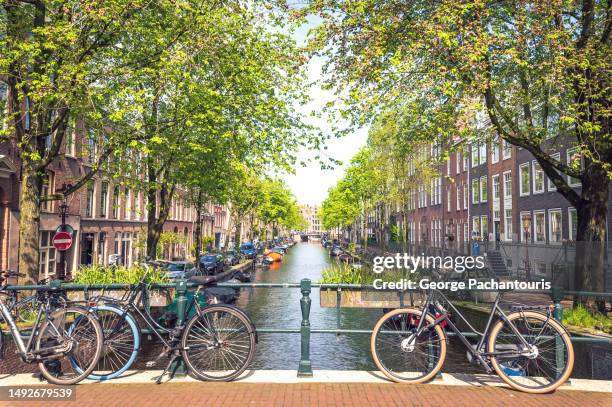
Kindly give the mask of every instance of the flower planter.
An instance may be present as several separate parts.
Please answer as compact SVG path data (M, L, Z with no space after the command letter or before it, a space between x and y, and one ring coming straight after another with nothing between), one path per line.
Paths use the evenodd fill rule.
M369 290L350 290L344 289L340 291L340 307L345 308L401 308L399 292L391 291ZM338 300L338 291L333 289L320 289L320 306L326 308L336 308ZM413 304L416 305L422 303L423 297L421 293L413 292L404 292L403 306L410 306L410 299L412 293Z
M169 289L161 290L157 289L149 290L149 303L151 307L165 307L173 301L173 290ZM100 296L116 299L116 300L127 299L128 294L128 290L88 290L88 298ZM79 291L68 291L68 299L74 301L85 301L85 296L84 291L77 290Z

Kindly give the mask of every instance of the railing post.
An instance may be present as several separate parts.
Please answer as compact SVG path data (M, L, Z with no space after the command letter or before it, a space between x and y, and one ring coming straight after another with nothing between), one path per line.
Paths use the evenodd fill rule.
M553 302L554 306L553 311L553 317L562 324L563 314L563 310L561 302L564 297L564 292L563 288L559 287L553 287L551 295ZM559 336L555 336L555 346L556 366L557 374L560 375L565 364L564 345L562 340Z
M187 279L177 279L175 285L175 294L176 310L177 318L176 327L184 325L186 318L186 309L187 299L186 295L187 291ZM181 359L177 359L173 364L170 369L170 370L174 375L183 376L187 375L187 371L184 363Z
M300 300L301 314L302 312L302 319L300 331L301 335L301 358L299 364L297 376L300 377L312 377L313 375L310 358L310 338L311 330L309 318L311 303L310 295L311 291L311 279L302 279L300 286L302 297Z
M561 302L564 297L564 292L563 288L559 287L553 287L551 296L553 301L554 307L553 312L553 316L557 321L562 322L563 314L563 310Z

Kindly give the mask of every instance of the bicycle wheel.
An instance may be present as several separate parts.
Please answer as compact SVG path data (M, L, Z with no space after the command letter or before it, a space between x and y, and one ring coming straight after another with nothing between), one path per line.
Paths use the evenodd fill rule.
M96 366L101 353L103 341L102 327L93 314L86 309L74 306L70 306L53 312L50 319L45 320L41 327L37 340L35 349L37 354L45 359L37 364L42 374L50 383L63 385L76 384L88 376Z
M29 324L33 324L37 316L39 307L37 298L34 294L33 296L29 296L17 302L14 307L14 313L17 320L24 323Z
M505 355L491 356L491 362L496 372L507 384L518 390L530 393L545 393L553 391L567 380L572 372L574 361L574 353L568 332L555 320L537 312L527 311L510 313L507 317L533 349L526 349L518 337L506 322L500 320L496 323L491 332L488 344L489 352L505 352Z
M394 310L382 316L375 325L371 338L371 351L374 362L383 374L395 382L410 383L420 383L425 382L433 378L443 365L446 354L446 342L445 333L439 325L432 325L435 320L431 315L426 314L425 321L422 331L417 335L417 329L419 322L423 315L423 311L413 308Z
M192 373L200 380L219 381L230 381L240 376L250 364L255 352L255 330L250 320L242 311L226 306L213 306L203 309L201 316L196 314L188 322L182 337L182 349L184 361Z
M111 305L99 305L91 309L96 314L101 325L104 337L102 352L100 358L93 371L87 378L94 380L109 380L118 377L131 367L137 356L140 344L140 331L134 318L128 313L119 307Z

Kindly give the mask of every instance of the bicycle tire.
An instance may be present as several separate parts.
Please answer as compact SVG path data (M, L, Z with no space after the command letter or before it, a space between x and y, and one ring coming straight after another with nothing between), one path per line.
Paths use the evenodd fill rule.
M528 367L537 365L538 370L544 371L537 362L529 363L529 360L537 360L534 358L529 358L524 356L520 356L512 358L500 358L492 356L490 359L493 367L502 380L511 387L517 390L529 393L539 394L552 392L566 381L569 377L573 369L574 361L574 351L571 343L569 334L559 322L541 313L532 311L512 312L506 317L511 322L518 319L524 319L529 318L533 320L541 321L549 325L558 334L555 338L555 349L559 338L567 349L567 355L561 355L566 361L560 374L551 383L541 386L526 385L528 374L520 375L511 375L508 366L500 366L500 359L517 359L522 358L527 362L524 369L520 364L516 364L517 368L515 373L529 373ZM499 320L494 326L491 331L488 343L489 352L494 352L498 347L512 345L507 343L495 345L498 341L498 336L506 324L503 320ZM546 347L538 346L539 350L537 356L551 350L550 346ZM543 380L535 375L533 381ZM543 327L538 336L539 337L543 331ZM555 352L555 360L558 356ZM519 371L518 367L524 370ZM521 326L516 328L520 330Z
M376 323L371 336L370 345L372 357L377 367L386 377L395 382L416 384L426 382L432 379L441 369L445 360L446 354L446 337L444 331L439 324L435 325L433 330L438 338L437 343L438 361L432 366L430 370L419 376L413 377L404 377L398 372L393 371L392 367L387 366L387 362L382 360L377 344L377 340L382 336L382 328L392 329L397 327L392 318L401 318L406 318L405 321L415 321L422 318L423 311L416 308L405 308L394 310L383 315ZM405 333L401 332L404 337L399 336L393 339L385 339L387 346L394 346L399 348L396 353L391 353L393 357L388 362L398 363L401 355L405 356L409 354L415 355L414 358L419 354L426 357L430 357L429 352L427 355L423 352L415 352L416 347L421 345L416 343L421 335L408 342L406 347L403 346L405 340L411 337L405 337ZM432 323L436 320L429 314L425 314L426 322ZM414 374L414 371L408 371L404 373ZM415 322L410 322L416 330ZM428 345L432 342L426 338ZM405 367L398 365L398 369ZM434 347L433 352L437 351Z
M121 308L114 305L104 304L95 306L91 310L98 315L102 327L104 338L103 350L99 360L93 372L88 375L88 379L102 381L113 379L118 377L130 368L136 359L139 352L140 346L141 332L133 316ZM100 320L100 311L109 312L115 314L125 321L133 339L132 344L129 346L118 344L119 339L115 332L115 345L109 344L109 340L105 321ZM99 369L106 371L105 367L109 365L113 366L112 362L106 363L105 359L113 357L108 355L112 352L119 354L119 347L123 347L123 351L125 355L129 355L126 361L122 362L116 358L116 363L123 365L116 369L111 371L111 373L98 373Z
M244 312L231 306L215 305L203 309L201 315L196 313L187 323L181 339L181 345L183 358L190 372L200 380L211 381L231 381L239 377L249 366L255 354L256 334L253 323ZM195 360L197 355L203 356L202 353L212 349L205 349L197 353L196 346L203 346L194 342L203 340L211 329L211 322L216 319L220 321L222 317L227 325L224 329L233 332L234 338L238 338L241 331L243 336L232 345L227 345L216 338L214 348L215 352L221 352L221 347L232 354L232 358L243 356L239 362L239 366L235 366L228 370L220 370L220 375L213 375L211 370L207 369ZM219 354L209 354L205 359L210 360ZM214 359L224 361L229 360L222 357ZM238 324L231 331L231 323ZM244 350L238 350L242 347L247 347L246 354ZM225 338L230 336L226 334Z
M54 324L50 321L63 321L67 323L65 317L61 317L61 313L67 314L72 313L80 315L72 320L69 329L69 336L74 336L74 324L85 324L80 321L85 320L90 327L88 340L84 341L89 345L86 347L93 350L90 361L88 359L86 368L79 367L74 377L63 379L54 376L52 372L57 366L51 364L49 360L38 362L38 366L41 373L50 383L61 385L70 385L78 383L87 377L94 369L98 361L102 351L103 337L102 329L100 324L94 315L85 308L73 306L71 306L57 310L52 313L52 319L45 320L41 326L39 333L36 339L36 350L39 355L46 346L42 346L42 341L55 341L58 335L46 336L47 330L52 331L58 329L58 325L51 329ZM65 362L64 366L74 366L76 357L74 353L75 349L71 349L69 352L65 352L61 358L57 358L58 363ZM92 347L91 341L95 342ZM63 326L62 330L66 330Z

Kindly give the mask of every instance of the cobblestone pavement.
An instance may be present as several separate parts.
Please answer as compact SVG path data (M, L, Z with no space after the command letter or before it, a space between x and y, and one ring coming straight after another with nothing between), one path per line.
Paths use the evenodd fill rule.
M558 391L552 394L542 395L531 395L504 388L484 387L417 385L398 385L363 383L314 383L292 384L242 383L166 383L161 385L149 384L91 384L77 386L77 401L31 402L0 402L0 406L102 406L106 407L143 406L160 406L169 407L192 406L223 407L228 406L253 407L292 407L311 406L318 407L367 406L402 406L516 406L527 407L560 406L566 407L575 406L612 406L612 397L607 393L572 391Z

